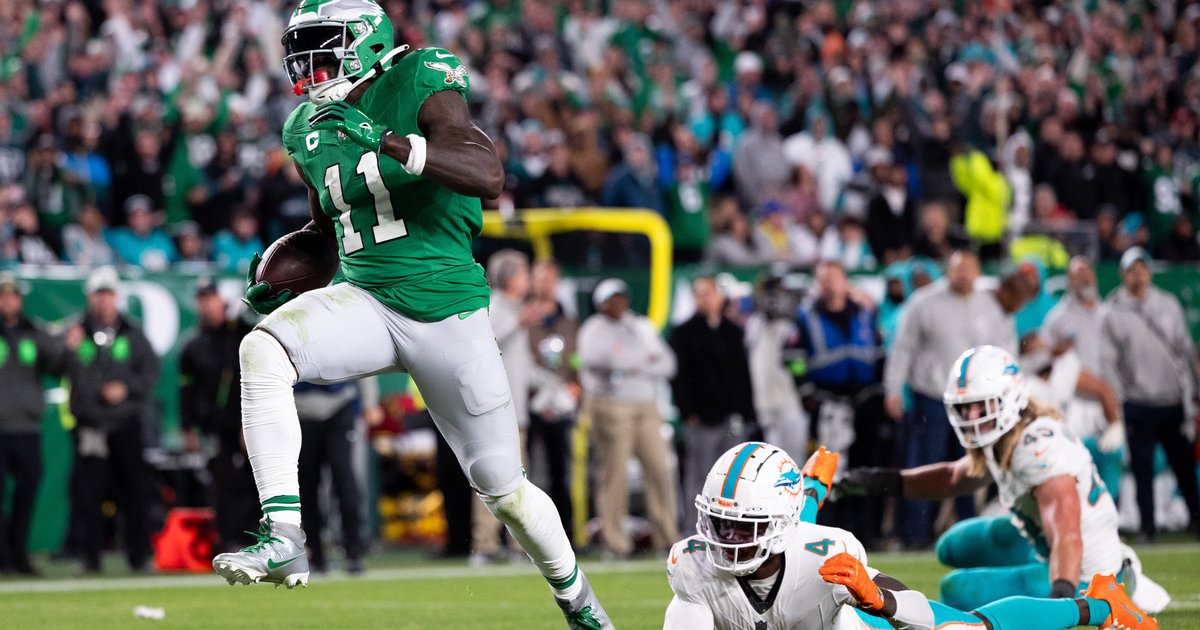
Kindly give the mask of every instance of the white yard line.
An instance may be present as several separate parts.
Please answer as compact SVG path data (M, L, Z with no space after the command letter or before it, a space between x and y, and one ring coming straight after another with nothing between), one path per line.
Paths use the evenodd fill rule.
M141 577L6 581L0 582L0 594L58 593L71 592L209 587L230 587L215 574L190 574L186 575L160 575ZM433 579L459 579L473 577L505 577L537 575L533 565L504 566L475 568L462 566L404 568L400 567L372 570L354 577L338 572L312 577L315 587L327 582L394 581L413 581ZM661 570L665 577L665 560L641 560L604 563L584 563L583 568L589 574L619 574ZM259 585L258 588L270 588L270 585Z

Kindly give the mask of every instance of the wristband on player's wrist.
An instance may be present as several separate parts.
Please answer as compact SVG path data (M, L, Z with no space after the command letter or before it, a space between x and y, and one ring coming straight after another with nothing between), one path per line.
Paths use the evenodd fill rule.
M1073 598L1077 596L1078 592L1078 587L1069 580L1061 579L1053 581L1050 593L1050 598Z
M406 171L414 175L421 175L425 166L427 146L426 139L418 134L409 134L405 137L410 141L410 150L407 161L402 165Z

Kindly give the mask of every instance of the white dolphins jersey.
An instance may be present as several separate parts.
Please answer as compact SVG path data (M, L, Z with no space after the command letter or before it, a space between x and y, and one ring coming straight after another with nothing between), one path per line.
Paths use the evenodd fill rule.
M1054 478L1065 475L1074 476L1080 502L1080 530L1083 546L1080 582L1085 582L1098 573L1116 574L1122 567L1121 545L1118 534L1118 517L1115 504L1096 471L1090 454L1080 441L1058 420L1042 416L1024 427L1014 452L1009 470L1003 472L991 459L986 463L998 486L1000 502L1010 511L1013 522L1031 543L1041 559L1048 559L1049 549L1043 530L1039 508L1033 496L1033 489Z
M846 551L867 565L866 554L862 545L853 535L845 530L801 522L792 530L784 554L784 566L765 598L757 594L748 580L716 568L707 558L707 544L697 535L674 544L668 560L668 580L676 598L684 602L703 605L712 611L714 630L857 630L868 628L851 604L854 600L846 587L825 582L817 571L830 557ZM692 630L673 625L669 608L666 630ZM868 567L869 574L874 577L878 572Z

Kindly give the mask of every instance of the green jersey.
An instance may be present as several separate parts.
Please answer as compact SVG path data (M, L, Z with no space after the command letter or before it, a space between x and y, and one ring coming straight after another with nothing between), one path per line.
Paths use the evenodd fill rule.
M289 116L282 133L284 146L319 193L321 209L335 224L343 280L366 290L388 306L420 321L437 321L454 314L488 307L489 291L483 269L473 260L471 245L483 225L480 199L458 194L429 179L410 174L393 158L366 150L336 130L313 130L308 121L317 107L306 101ZM424 100L437 91L452 89L465 96L470 88L466 68L454 54L439 48L423 48L405 55L369 86L355 106L374 121L399 135L420 134L416 116Z

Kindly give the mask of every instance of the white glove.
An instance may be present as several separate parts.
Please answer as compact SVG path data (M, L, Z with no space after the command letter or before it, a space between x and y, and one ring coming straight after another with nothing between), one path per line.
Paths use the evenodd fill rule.
M1108 425L1098 439L1098 446L1100 451L1104 453L1113 453L1123 448L1125 444L1125 434L1124 423L1121 419Z

